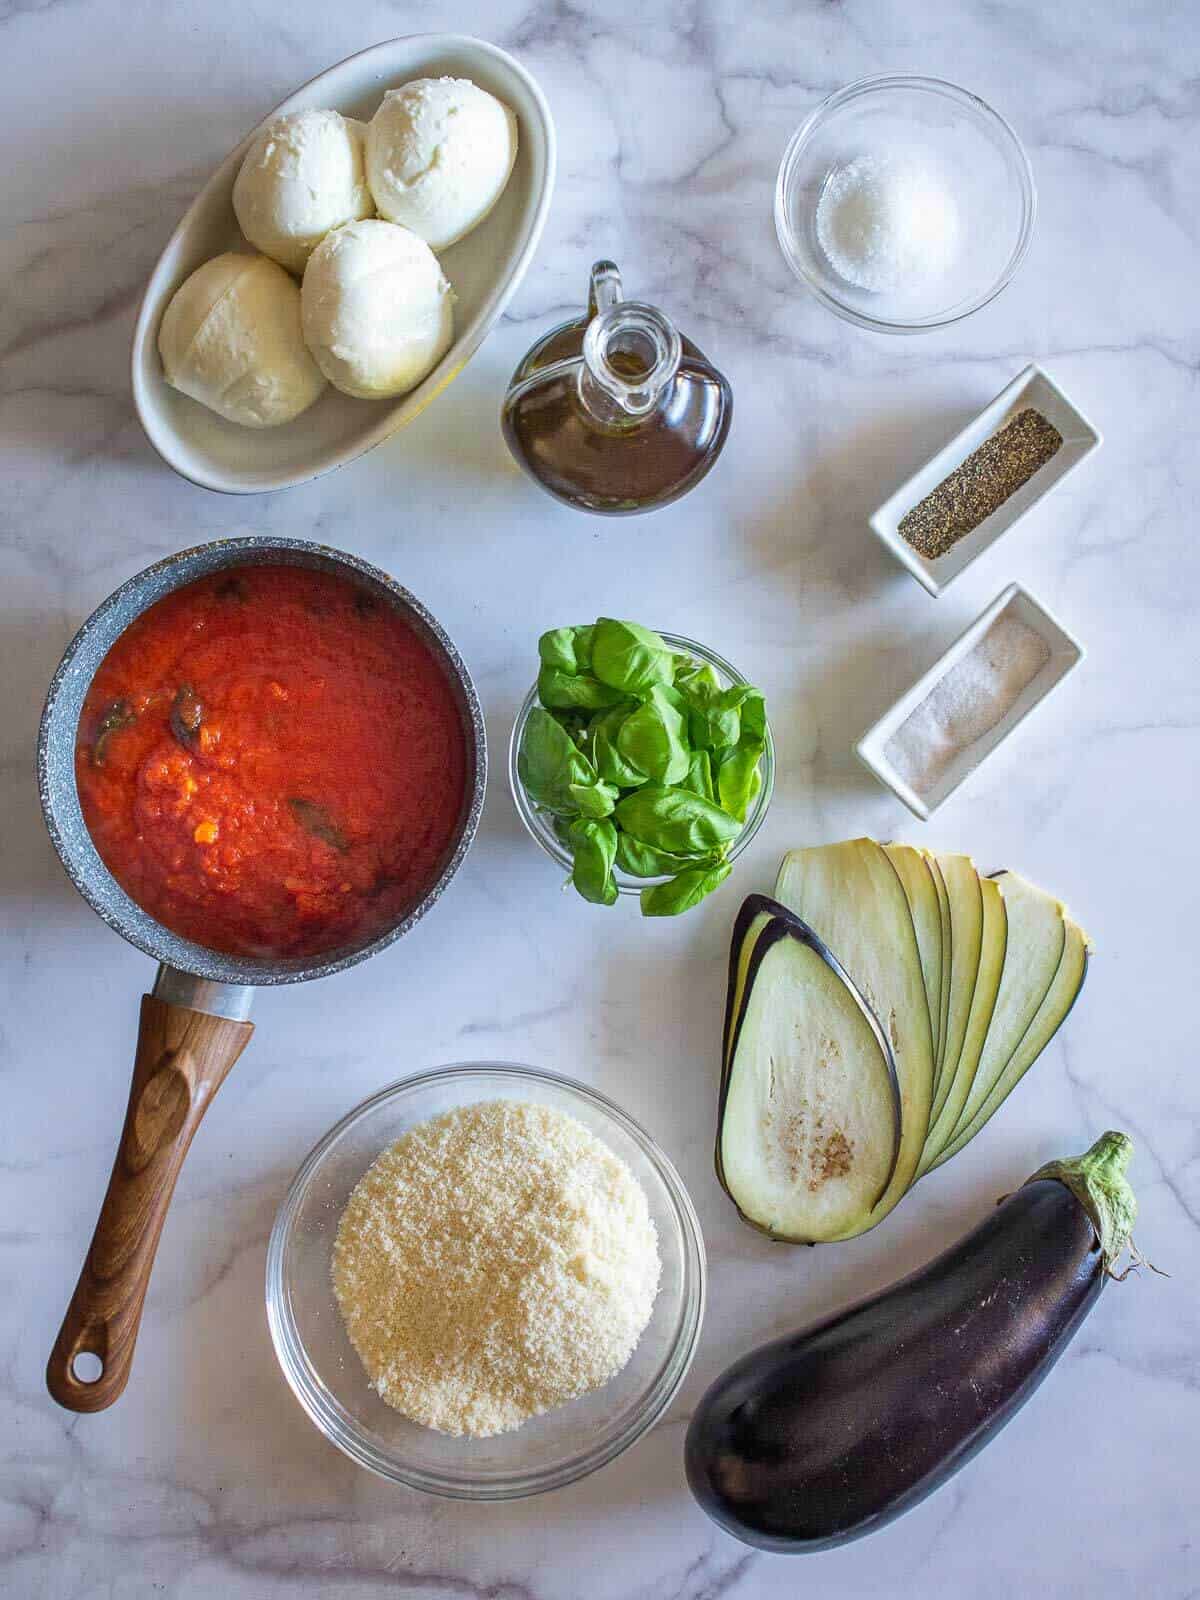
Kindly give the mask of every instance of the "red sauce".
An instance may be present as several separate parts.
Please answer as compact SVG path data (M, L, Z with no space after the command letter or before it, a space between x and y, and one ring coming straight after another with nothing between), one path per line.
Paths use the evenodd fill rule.
M395 610L346 577L301 567L259 566L217 573L162 599L131 624L102 663L87 694L76 740L76 779L84 818L103 861L129 895L168 929L216 951L261 957L309 957L368 942L405 914L434 881L458 831L466 784L466 736L450 683L435 655Z

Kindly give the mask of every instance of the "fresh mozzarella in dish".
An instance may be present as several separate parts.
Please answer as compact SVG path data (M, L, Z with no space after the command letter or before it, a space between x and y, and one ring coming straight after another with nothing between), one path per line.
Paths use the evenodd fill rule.
M371 216L375 210L365 175L365 125L330 110L310 110L279 117L258 135L246 154L233 189L233 206L242 231L249 242L299 277L316 245L334 226Z
M353 222L329 233L312 255L303 279L302 300L304 337L323 374L342 392L360 398L381 398L402 394L421 382L449 347L453 333L453 292L429 246L407 229L378 219Z
M446 77L416 80L387 93L370 123L367 138L367 174L379 215L410 229L436 251L448 247L476 227L490 211L505 188L515 160L518 140L516 116L507 106L469 80Z
M265 256L225 253L200 266L177 290L164 313L158 336L158 347L167 383L234 423L258 429L290 422L313 403L324 389L324 378L305 345L301 327L301 295L296 282L276 263Z

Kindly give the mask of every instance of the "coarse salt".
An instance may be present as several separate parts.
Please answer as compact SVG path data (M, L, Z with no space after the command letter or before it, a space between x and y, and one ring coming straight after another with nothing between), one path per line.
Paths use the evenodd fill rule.
M1042 634L1016 617L1002 613L968 654L954 664L888 740L883 753L898 774L917 794L927 795L943 777L952 762L998 725L1049 660L1052 652Z
M954 199L936 171L910 156L863 154L834 169L824 183L817 207L816 229L819 242L834 270L848 283L873 293L917 288L944 275L954 263L960 249L960 222Z

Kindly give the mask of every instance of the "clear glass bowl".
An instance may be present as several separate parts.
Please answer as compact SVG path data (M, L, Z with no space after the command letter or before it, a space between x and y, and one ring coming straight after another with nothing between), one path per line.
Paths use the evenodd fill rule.
M348 1457L385 1478L433 1493L462 1499L497 1500L527 1496L570 1483L599 1468L630 1446L662 1416L687 1373L699 1338L705 1299L705 1255L699 1219L673 1165L643 1130L611 1101L581 1084L529 1066L489 1062L446 1067L401 1081L373 1095L337 1123L304 1160L277 1215L267 1251L266 1300L271 1337L285 1377L312 1422ZM349 1194L381 1151L411 1127L456 1106L500 1098L539 1102L574 1116L625 1161L645 1191L658 1236L663 1273L651 1320L627 1366L604 1387L494 1439L464 1439L441 1434L406 1419L379 1399L347 1337L331 1284L331 1262L336 1229Z
M533 708L539 704L536 682L529 692L514 723L509 743L508 768L510 788L517 811L529 835L570 875L573 856L555 833L552 816L537 807L523 787L518 772L518 755L526 721ZM726 858L733 863L751 842L765 819L773 791L775 764L773 739L768 721L763 758L760 762L761 786L741 831L729 848ZM695 641L656 629L669 648L712 666L725 687L739 686L749 681L728 662L707 647ZM638 895L643 889L668 880L664 878L636 878L614 867L614 877L619 894Z
M1028 158L1011 125L980 98L948 82L930 78L887 75L859 80L825 99L792 136L780 165L775 196L775 224L781 248L794 273L828 309L861 326L888 333L923 333L961 320L992 300L1010 281L1028 248L1036 216L1036 191ZM934 282L902 290L873 292L854 286L835 271L818 240L815 217L822 190L834 171L857 156L884 152L913 156L941 176L958 209L961 235L957 264Z

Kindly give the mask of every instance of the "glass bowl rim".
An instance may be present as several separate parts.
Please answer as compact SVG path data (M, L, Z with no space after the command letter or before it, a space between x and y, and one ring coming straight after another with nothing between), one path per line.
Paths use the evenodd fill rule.
M921 75L888 73L861 77L824 98L790 136L778 169L774 201L774 223L781 251L793 275L808 288L823 305L847 321L876 332L905 335L925 333L952 326L986 306L1008 286L1028 251L1037 217L1037 189L1027 150L1009 121L979 95L948 80ZM875 317L837 296L809 272L795 246L795 231L787 214L786 198L789 181L811 138L833 113L862 96L895 89L917 90L955 101L993 125L1012 152L1022 198L1022 221L1017 240L1001 273L984 293L951 314L910 320Z
M707 1301L707 1261L701 1222L683 1180L668 1156L641 1124L602 1092L562 1074L509 1060L450 1063L393 1081L354 1106L319 1139L300 1164L277 1211L267 1246L265 1281L268 1326L277 1361L291 1391L315 1427L347 1457L386 1480L447 1498L482 1501L517 1499L563 1487L594 1472L624 1452L658 1422L683 1384L698 1347ZM332 1396L310 1360L292 1314L284 1276L284 1263L301 1203L328 1156L351 1128L388 1103L433 1084L482 1076L492 1079L550 1085L589 1104L630 1137L653 1168L669 1198L681 1239L682 1304L679 1325L670 1349L650 1381L632 1417L621 1431L550 1469L511 1471L483 1480L466 1473L441 1472L399 1465L393 1456L373 1445Z
M539 703L536 679L524 700L513 723L508 743L507 766L510 790L517 812L528 834L566 873L571 871L572 857L549 828L541 822L541 813L525 791L518 774L518 757L521 738L529 713ZM775 760L774 740L768 715L765 726L764 751L760 760L761 786L745 822L729 848L726 859L732 864L752 842L765 819L774 790ZM750 680L717 652L697 641L662 629L654 629L665 642L674 649L691 653L724 674L733 686L748 684ZM668 881L667 877L635 879L614 868L614 875L619 895L639 895L641 890Z

